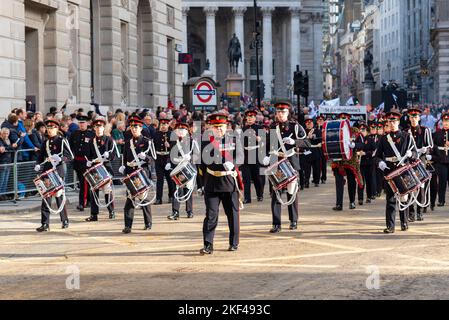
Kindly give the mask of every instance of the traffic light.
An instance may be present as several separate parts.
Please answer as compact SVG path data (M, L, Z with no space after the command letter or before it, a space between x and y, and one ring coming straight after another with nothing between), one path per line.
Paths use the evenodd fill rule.
M294 94L299 96L303 94L302 93L304 82L304 77L301 71L296 71L294 74Z
M301 93L304 98L307 98L309 95L309 80L308 71L306 71L304 76L303 79L302 84L302 88Z

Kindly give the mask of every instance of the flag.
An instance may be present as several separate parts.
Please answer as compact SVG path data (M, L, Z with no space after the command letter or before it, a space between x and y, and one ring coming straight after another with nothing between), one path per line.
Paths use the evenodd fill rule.
M314 103L314 101L311 101L311 102L308 107L309 107L309 116L313 118L315 118L317 114L317 109Z
M346 106L353 106L355 105L354 100L355 99L351 96L346 103Z
M374 114L377 118L378 114L379 114L383 112L384 111L385 103L383 103L379 105L374 111Z
M392 94L393 98L397 104L398 97L394 94Z

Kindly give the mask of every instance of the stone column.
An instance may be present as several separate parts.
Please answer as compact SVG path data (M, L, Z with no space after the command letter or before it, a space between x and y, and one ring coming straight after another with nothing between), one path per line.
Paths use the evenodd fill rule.
M190 9L189 7L182 7L182 19L183 25L182 23L183 43L183 50L184 54L189 52L188 47L188 32L187 25L188 13ZM189 78L188 71L188 66L186 63L184 66L183 64L182 79L183 83L187 82Z
M265 92L264 99L272 99L272 90L271 86L272 82L273 67L272 56L272 13L275 8L273 7L262 7L263 19L263 81L265 88Z
M215 20L216 12L218 11L218 7L213 6L211 7L205 7L204 10L206 14L206 59L209 59L210 65L210 71L213 75L214 81L217 77L216 64L216 33Z
M238 72L238 74L242 75L244 77L245 72L244 68L245 58L245 49L244 28L244 15L247 9L246 7L235 7L232 9L234 13L234 31L238 39L239 39L242 51L242 58L243 62L239 63Z
M291 51L290 55L291 61L290 75L290 79L293 84L293 76L297 65L301 66L301 47L300 43L301 39L300 26L300 16L301 6L296 6L294 7L290 7L289 10L291 14L291 37L290 41L291 45Z

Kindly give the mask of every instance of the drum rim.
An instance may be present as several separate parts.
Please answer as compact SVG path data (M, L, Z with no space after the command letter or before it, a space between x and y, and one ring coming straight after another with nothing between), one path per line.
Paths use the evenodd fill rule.
M412 168L411 164L407 164L403 166L399 168L398 168L390 173L386 176L385 177L386 180L391 180L396 177L400 175L400 173L404 172ZM396 175L393 175L394 174Z
M266 168L265 172L270 172L272 170L281 163L289 160L288 158L284 158L276 162L270 166Z
M322 148L327 160L331 159L334 160L345 161L349 161L353 157L352 149L349 148L348 153L350 154L346 154L346 152L342 153L339 158L334 158L330 157L330 154L328 150L327 135L327 128L329 123L339 123L340 150L346 151L346 149L343 140L343 127L346 127L349 133L349 139L352 135L350 124L348 120L328 120L323 124L322 133Z
M34 182L40 179L42 176L47 175L51 172L55 172L59 177L59 175L56 168L52 168L52 169L46 171L37 176L33 181Z
M273 184L273 188L277 190L281 190L287 186L289 184L294 181L298 179L298 177L299 176L295 175L291 177L282 182L277 186L275 187Z
M182 161L171 171L170 176L171 176L175 175L180 172L182 168L187 167L188 164L191 164L190 161ZM181 167L182 164L186 164L185 165ZM192 166L193 168L193 165Z

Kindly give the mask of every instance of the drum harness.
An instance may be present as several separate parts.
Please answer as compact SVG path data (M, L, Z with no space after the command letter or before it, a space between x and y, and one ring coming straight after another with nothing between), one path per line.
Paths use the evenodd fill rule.
M52 209L50 204L47 201L47 199L43 198L43 200L51 214L58 214L63 211L67 198L66 200L65 188L63 188L63 189L57 192L55 196L55 197L59 197L62 196L63 198L60 207L56 210ZM44 162L39 165L41 166L46 163L50 162L52 165L55 170L57 166L57 165L51 158L52 154L50 149L49 140L47 140L46 143L46 151L49 156L47 158ZM67 149L69 152L72 158L73 158L73 154L67 141L63 137L61 145L61 152L56 155L62 158L64 154L64 145L66 145ZM57 174L58 177L64 186L64 182L61 177Z
M184 188L188 189L188 191L185 195L181 196L179 196L179 190L182 189L177 184L176 189L176 190L174 194L174 197L178 202L183 203L189 200L194 190L196 181L197 173L195 173L191 180L188 181ZM184 164L185 163L190 161L191 160L187 160L186 156L183 150L181 143L177 139L176 144L182 159L179 163L178 166L183 166ZM187 155L191 155L192 154L195 141L193 141L192 144L192 149Z
M145 203L144 203L148 196L151 189L155 190L154 189L155 185L151 179L149 179L150 183L150 189L147 190L139 200L134 200L129 194L128 197L136 208L148 206L154 202L156 198L156 194L153 190L154 194L152 200ZM139 160L139 159L135 150L135 146L132 138L130 141L130 147L132 154L134 158L134 161L130 163L128 162L128 166L137 166L140 170L142 167L143 162ZM150 140L148 149L143 153L148 154L149 151L155 160L157 156L152 141L151 142Z

